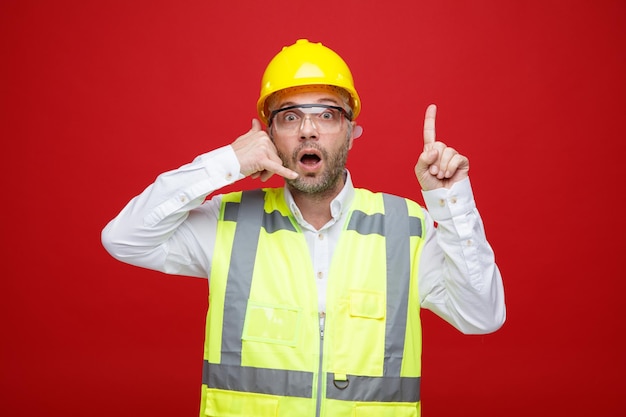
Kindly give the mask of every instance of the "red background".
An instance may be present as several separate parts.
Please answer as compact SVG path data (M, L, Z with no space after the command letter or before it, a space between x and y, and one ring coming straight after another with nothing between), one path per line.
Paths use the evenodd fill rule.
M342 54L353 70L363 104L364 136L357 140L348 163L357 185L422 199L411 169L419 153L424 110L430 102L438 103L437 136L470 157L475 194L504 277L509 319L499 332L485 336L464 336L427 311L424 316L423 416L617 416L626 413L624 281L624 113L626 109L626 7L624 1L382 1L360 0L332 2L190 1L48 1L4 0L0 6L0 117L2 142L1 315L0 414L7 416L195 416L198 412L207 285L205 280L170 276L125 265L108 257L100 243L100 230L119 210L161 172L180 166L203 152L228 143L249 129L264 66L281 47L303 37L322 42ZM257 186L247 179L237 187Z

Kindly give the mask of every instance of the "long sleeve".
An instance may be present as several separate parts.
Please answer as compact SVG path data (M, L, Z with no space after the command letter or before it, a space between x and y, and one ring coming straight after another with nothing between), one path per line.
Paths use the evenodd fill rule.
M506 318L503 284L500 272L495 262L495 255L486 238L482 221L475 204L469 178L456 184L450 189L438 189L422 193L428 210L427 218L426 239L420 263L419 289L422 307L430 310L465 334L481 334L493 332L502 326Z
M203 277L208 277L214 236L219 210L220 200L219 196L205 203L207 195L241 178L239 163L231 146L226 146L197 157L194 161L177 169L162 174L140 194L131 200L124 208L104 229L101 236L103 246L116 259L134 265L167 273Z
M221 199L219 195L207 200L209 194L242 178L238 161L231 146L225 146L196 158L192 163L162 174L140 194L131 200L124 208L102 231L102 245L115 258L126 263L171 274L185 275L207 278L209 274ZM496 330L503 324L506 315L502 280L494 258L494 254L486 239L481 219L476 209L470 184L468 179L454 185L451 190L441 189L425 192L424 197L428 210L426 214L426 240L420 262L418 282L422 307L432 311L464 333L488 333ZM329 228L332 242L336 242L342 221ZM332 244L327 253L329 263L332 256ZM326 296L321 288L320 300Z

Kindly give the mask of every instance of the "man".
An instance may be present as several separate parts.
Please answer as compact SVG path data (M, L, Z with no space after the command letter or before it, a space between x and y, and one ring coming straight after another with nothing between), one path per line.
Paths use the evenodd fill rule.
M355 122L362 106L348 66L335 52L322 45L299 40L276 55L266 69L257 106L260 120L267 125L267 131L254 119L251 130L229 145L204 154L179 169L162 174L140 195L134 198L103 230L103 245L114 257L128 263L169 273L209 278L210 292L206 328L201 416L415 416L420 414L421 337L420 308L428 308L464 333L481 334L496 331L506 319L502 281L476 209L468 177L469 160L435 138L435 106L427 107L424 124L424 149L414 166L429 212L408 199L354 188L345 164L349 150L362 130ZM213 192L248 175L264 181L276 174L285 178L285 187L232 193L205 198Z

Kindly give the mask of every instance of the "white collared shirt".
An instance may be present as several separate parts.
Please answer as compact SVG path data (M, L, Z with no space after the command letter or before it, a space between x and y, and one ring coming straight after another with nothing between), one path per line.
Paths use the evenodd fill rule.
M173 274L209 278L221 198L219 194L206 201L208 195L242 178L238 161L231 146L225 146L197 157L192 163L162 174L139 195L132 199L127 205L102 231L102 242L109 253L118 260L134 265ZM481 218L476 208L469 178L452 185L451 189L438 189L422 193L427 207L425 242L420 261L418 287L422 308L429 309L464 333L486 333L498 329L505 320L506 313L502 280L494 259L494 254L485 237ZM331 220L318 231L305 221L287 188L285 195L289 207L304 233L309 249L317 285L320 314L325 312L326 281L332 256L355 192L348 172L346 183L340 194L331 202Z

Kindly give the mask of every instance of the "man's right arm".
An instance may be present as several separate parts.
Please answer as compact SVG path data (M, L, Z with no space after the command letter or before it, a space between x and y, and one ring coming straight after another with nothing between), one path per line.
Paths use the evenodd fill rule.
M197 157L194 161L177 169L159 175L154 183L149 186L139 195L133 198L124 208L102 231L102 243L105 248L114 258L129 264L173 274L207 277L209 272L212 249L214 242L214 233L219 213L219 196L205 203L206 197L213 192L242 178L240 171L240 165L232 146L226 146Z

